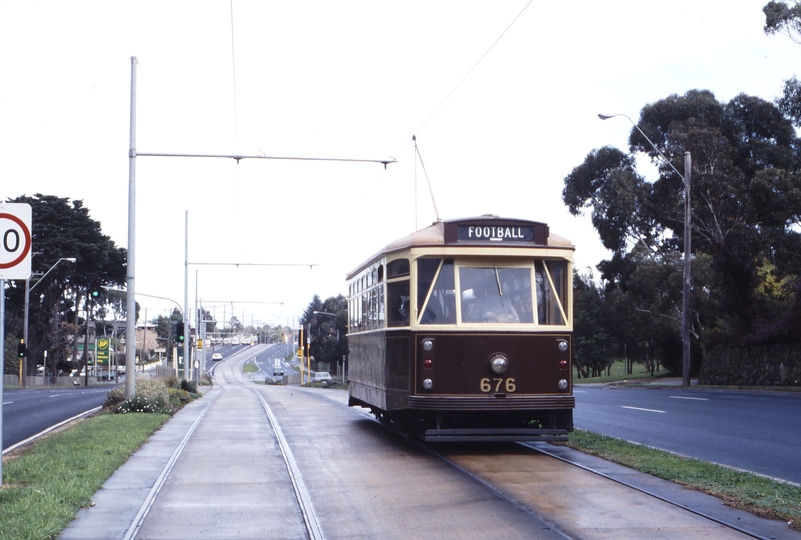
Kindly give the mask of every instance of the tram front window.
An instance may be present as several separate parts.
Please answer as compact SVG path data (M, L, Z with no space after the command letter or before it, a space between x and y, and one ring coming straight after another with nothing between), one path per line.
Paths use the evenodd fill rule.
M509 323L534 322L531 314L531 297L530 268L484 268L464 267L459 269L461 302L461 320L465 322L486 323ZM525 305L527 301L529 305L527 310Z

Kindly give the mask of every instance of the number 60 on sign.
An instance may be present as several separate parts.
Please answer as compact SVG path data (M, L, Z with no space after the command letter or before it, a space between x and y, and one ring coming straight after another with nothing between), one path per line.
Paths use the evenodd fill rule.
M31 226L32 210L30 205L17 203L0 203L0 279L29 279L31 272Z

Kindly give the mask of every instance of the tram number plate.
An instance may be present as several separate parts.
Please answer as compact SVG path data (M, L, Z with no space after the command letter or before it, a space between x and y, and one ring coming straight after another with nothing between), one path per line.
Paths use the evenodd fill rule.
M516 392L515 378L482 378L480 381L480 390L486 393L493 392L497 393L503 391L510 393Z

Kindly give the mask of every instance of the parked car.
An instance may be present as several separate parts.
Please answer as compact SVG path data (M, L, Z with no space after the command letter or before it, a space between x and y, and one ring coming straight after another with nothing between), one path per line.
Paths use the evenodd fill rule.
M221 361L223 358L221 354L222 353L213 353L212 356L212 360L215 361Z
M273 368L273 376L284 376L284 372L283 367L279 366L277 366Z
M331 384L334 382L331 376L328 372L318 372L313 375L312 379L312 383Z

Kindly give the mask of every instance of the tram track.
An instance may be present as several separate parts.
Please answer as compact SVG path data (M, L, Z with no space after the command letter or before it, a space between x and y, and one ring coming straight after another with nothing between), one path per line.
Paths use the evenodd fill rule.
M303 481L299 467L278 422L267 401L244 375L240 372L239 361L224 365L216 364L215 377L215 393L185 432L182 439L168 459L138 510L135 517L123 536L123 540L137 540L152 511L158 506L157 502L165 487L170 481L173 470L189 450L194 435L202 428L204 420L213 414L215 405L223 401L218 399L226 393L235 392L240 389L257 401L264 414L263 421L267 424L263 427L251 426L254 431L266 429L274 434L295 496L297 505L305 528L306 534L310 540L325 540L311 502L311 496Z
M693 515L750 538L770 540L778 537L761 534L728 520L697 509L656 492L584 464L575 461L550 449L551 444L543 442L519 442L514 445L538 453L575 468L619 485ZM478 483L516 508L529 513L554 529L553 530L567 539L577 539L589 537L569 532L558 520L543 516L538 509L510 494L510 484L515 481L497 483L488 480L472 467L465 466L429 445L421 442L413 442L420 448ZM509 471L505 474L496 470L495 477L512 476L514 471ZM500 456L486 455L482 454L481 458L487 460ZM560 492L560 486L557 482L552 488L554 492ZM719 538L717 534L711 537Z
M538 508L516 496L511 487L517 480L497 482L493 481L475 467L463 464L466 457L484 461L502 462L506 454L501 446L509 447L506 443L482 445L471 445L486 450L471 456L469 452L458 456L462 459L453 459L447 453L454 445L433 444L410 440L401 434L375 420L379 424L386 430L407 441L466 476L515 508L528 514L545 524L564 539L593 538L580 534L576 534L561 524L560 520L543 515ZM532 454L538 454L618 485L692 515L715 524L743 537L767 540L786 537L780 532L758 532L737 522L744 513L730 508L731 517L721 517L695 507L670 496L626 480L619 475L611 474L570 457L572 450L544 442L509 443ZM493 476L497 478L514 478L516 470L501 470L501 465L493 469ZM553 492L558 493L564 488L557 481L552 484ZM788 529L785 534L793 538L800 537ZM722 531L718 529L716 534L707 537L716 539ZM363 415L373 418L367 411L358 411ZM676 485L676 492L684 489ZM701 496L695 492L690 492L694 495ZM487 447L496 449L487 451ZM777 521L776 528L781 527Z
M527 447L558 460L624 486L631 489L711 521L737 531L750 537L762 540L770 540L770 537L764 536L733 523L727 521L716 517L709 513L700 511L680 502L676 501L671 498L661 495L652 490L647 489L606 473L579 463L547 449L543 443L517 443L522 446Z

